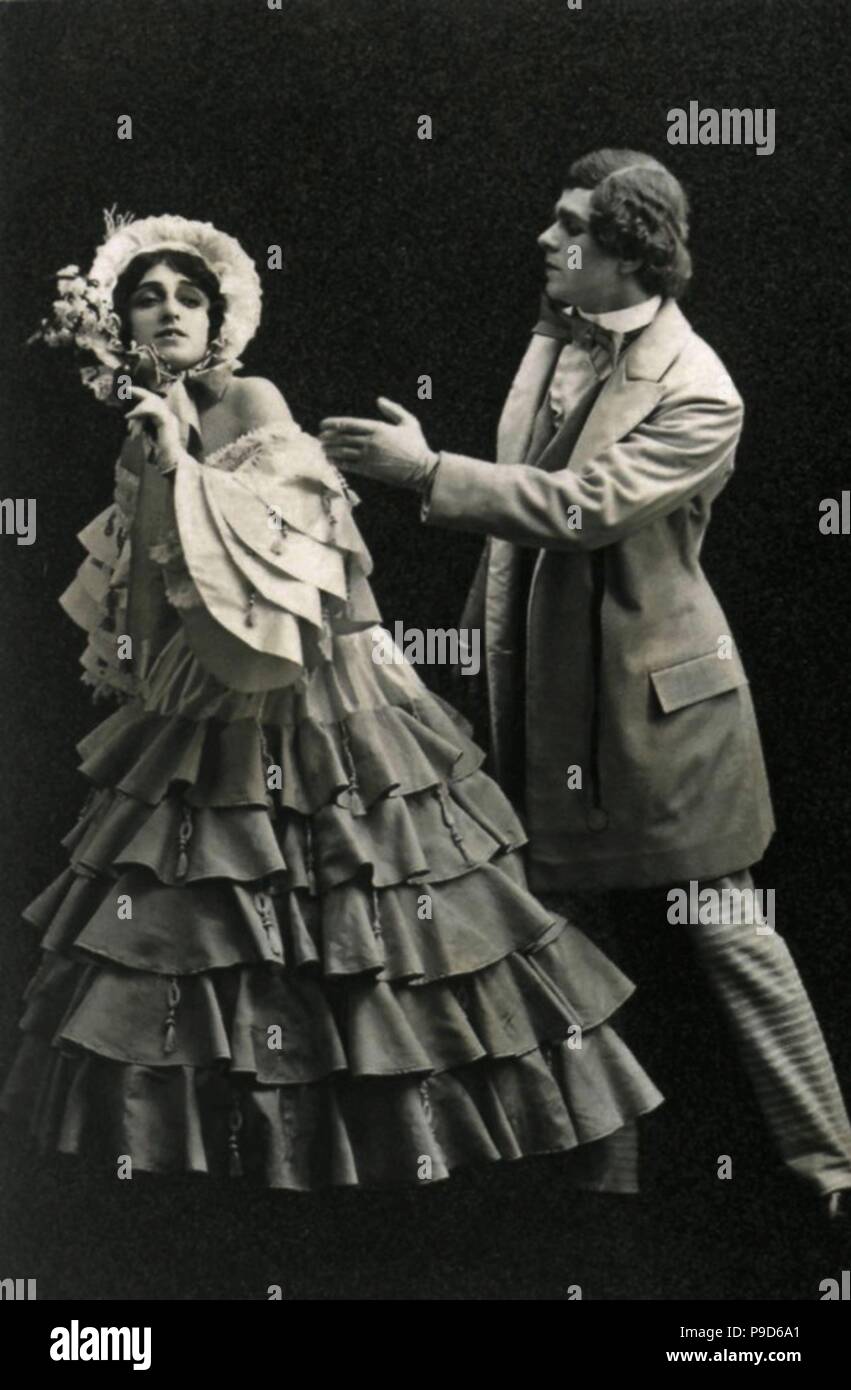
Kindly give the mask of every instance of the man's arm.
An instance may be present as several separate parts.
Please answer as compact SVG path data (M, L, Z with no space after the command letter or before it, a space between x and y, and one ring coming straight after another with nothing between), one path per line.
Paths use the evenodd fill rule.
M674 402L660 409L623 440L612 444L576 471L564 469L551 473L522 465L494 466L488 462L442 452L429 497L423 505L423 520L429 524L484 533L522 545L555 549L594 549L615 542L677 508L701 491L714 476L730 471L743 417L742 404L736 395Z

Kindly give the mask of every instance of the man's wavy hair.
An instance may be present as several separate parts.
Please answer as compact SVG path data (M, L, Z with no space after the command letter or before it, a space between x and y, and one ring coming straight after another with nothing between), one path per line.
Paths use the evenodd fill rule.
M678 180L653 156L631 150L603 149L585 155L570 166L565 186L591 190L590 231L604 252L622 259L640 259L641 265L635 275L639 283L651 295L680 298L687 287L692 275L692 261L687 247L689 207L686 195Z

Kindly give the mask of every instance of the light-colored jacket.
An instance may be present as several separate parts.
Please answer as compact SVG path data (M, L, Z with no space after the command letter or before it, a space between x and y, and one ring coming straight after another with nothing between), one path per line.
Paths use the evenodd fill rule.
M746 675L726 620L698 560L713 501L730 477L743 417L742 401L718 356L693 330L673 300L666 300L649 326L623 353L578 434L570 419L553 435L546 393L562 342L535 334L509 394L498 433L498 465L444 452L424 515L426 522L490 535L461 624L484 627L492 738L497 776L524 807L530 839L530 883L537 891L648 886L722 875L760 859L775 829L763 757ZM534 572L525 578L524 553Z

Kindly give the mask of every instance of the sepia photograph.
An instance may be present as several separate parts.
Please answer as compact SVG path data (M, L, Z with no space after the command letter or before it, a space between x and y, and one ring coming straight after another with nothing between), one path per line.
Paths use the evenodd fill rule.
M27 1344L38 1362L109 1361L164 1371L171 1305L216 1302L564 1302L568 1337L591 1354L610 1336L625 1367L696 1361L816 1363L831 1316L803 1306L851 1299L851 1123L848 614L846 190L841 175L849 14L836 0L0 0L2 696L4 917L0 949L0 1295L48 1311ZM268 1318L258 1348L280 1345L281 1322Z

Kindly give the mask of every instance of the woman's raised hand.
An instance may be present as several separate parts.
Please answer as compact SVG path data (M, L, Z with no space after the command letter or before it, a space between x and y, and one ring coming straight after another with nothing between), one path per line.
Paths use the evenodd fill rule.
M163 398L154 392L138 386L131 386L132 397L138 402L125 416L131 433L135 433L144 426L154 439L159 467L167 469L176 465L181 446L181 441L178 420Z

